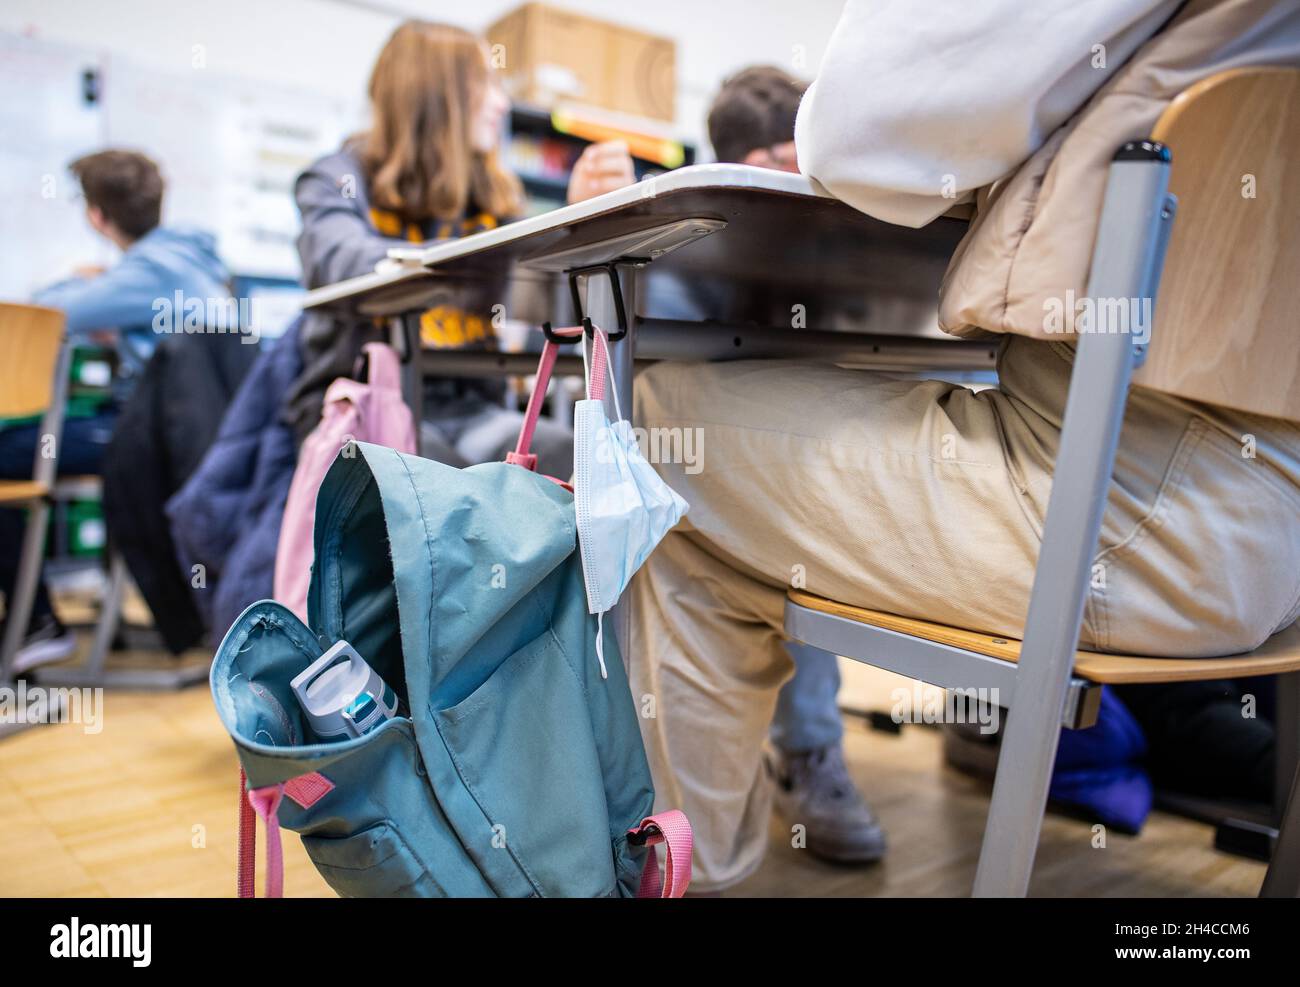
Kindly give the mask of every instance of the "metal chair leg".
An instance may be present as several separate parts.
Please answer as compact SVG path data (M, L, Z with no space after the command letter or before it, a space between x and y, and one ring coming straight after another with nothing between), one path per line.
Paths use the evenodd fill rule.
M994 793L990 803L973 892L974 897L1022 896L1026 894L1045 812L1060 731L1060 727L1040 716L1032 716L1032 729L1013 730L1011 725L1020 713L1013 708L1008 713L994 780ZM998 788L1017 790L1015 798L999 797Z
M43 563L43 552L50 511L48 499L42 498L32 502L28 515L21 552L18 572L12 600L6 601L6 623L3 641L0 645L0 682L13 682L12 666L16 655L26 635L37 586Z
M1143 326L1122 323L1127 306L1097 305L1091 322L1079 327L1077 355L1070 383L1060 445L1016 676L1014 709L1008 719L974 889L975 896L1022 896L1027 893L1059 736L1059 730L1114 461L1133 366L1144 351ZM1174 205L1168 189L1169 156L1166 150L1150 144L1131 144L1122 149L1111 164L1089 277L1089 298L1150 304L1156 293Z
M101 676L120 621L127 575L124 559L116 552L110 552L107 581L90 653L87 658L85 667L88 674L97 677Z
M165 668L143 667L107 668L107 661L112 642L122 618L122 606L129 575L124 559L117 552L109 552L109 577L90 652L84 665L52 665L35 671L34 676L42 686L54 688L117 688L147 690L175 690L206 681L208 670L207 664L176 664Z
M1276 676L1276 695L1275 746L1276 756L1272 823L1276 826L1280 824L1288 804L1288 797L1292 790L1292 780L1300 763L1300 671Z
M1279 835L1272 859L1261 888L1260 897L1300 897L1300 767L1296 768L1291 787L1288 805L1279 829Z

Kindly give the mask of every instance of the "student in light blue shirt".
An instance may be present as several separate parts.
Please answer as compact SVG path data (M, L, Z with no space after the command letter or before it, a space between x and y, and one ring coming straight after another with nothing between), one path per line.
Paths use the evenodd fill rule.
M183 313L174 313L177 291L185 299L225 299L229 297L229 274L217 254L215 237L203 230L159 225L164 184L156 165L144 155L129 151L107 150L78 159L69 168L80 181L87 204L87 217L92 227L124 252L117 265L91 276L73 276L36 292L34 303L64 310L73 344L99 332L112 332L125 371L137 374L154 350L160 316L169 326Z
M81 185L90 226L123 251L119 262L107 270L86 270L35 293L34 303L65 311L67 332L74 346L94 341L110 343L118 353L120 382L111 398L94 408L71 408L65 421L59 449L59 472L64 475L98 474L116 417L117 405L154 350L160 331L183 331L186 305L201 305L203 310L229 313L229 275L216 253L214 237L200 230L160 227L164 182L156 164L145 155L125 150L106 150L77 159L68 167ZM75 643L54 614L45 584L38 587L25 641L14 660L17 672L66 657ZM37 421L0 422L0 479L30 479L39 429ZM25 517L21 511L0 509L0 591L8 600L14 585Z

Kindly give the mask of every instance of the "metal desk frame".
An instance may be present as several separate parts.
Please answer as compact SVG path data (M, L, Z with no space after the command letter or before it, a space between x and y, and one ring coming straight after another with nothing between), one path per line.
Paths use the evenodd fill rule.
M362 315L389 317L393 341L405 363L404 391L418 419L421 409L421 352L415 314L440 276L494 262L505 251L517 255L505 266L569 278L573 305L600 328L624 327L626 336L611 346L611 371L628 419L634 418L634 365L655 359L798 358L881 369L992 369L996 344L943 338L887 336L747 324L710 323L640 317L636 310L642 271L678 250L690 258L692 245L724 231L729 223L710 207L709 196L744 196L756 203L806 210L823 220L811 239L824 232L827 217L878 238L920 238L930 245L935 235L887 226L818 190L805 176L741 165L698 165L672 171L604 195L467 237L427 247L398 248L389 253L396 266L308 292L304 308L347 307ZM533 372L536 355L438 351L436 373L475 376ZM630 614L621 603L611 619L626 657ZM556 374L582 374L581 359L561 356ZM684 198L692 204L674 212L671 204ZM633 214L657 211L663 212L632 221ZM584 235L586 230L603 226L603 234ZM627 225L614 225L620 216L630 217ZM955 244L956 228L950 225L948 236Z

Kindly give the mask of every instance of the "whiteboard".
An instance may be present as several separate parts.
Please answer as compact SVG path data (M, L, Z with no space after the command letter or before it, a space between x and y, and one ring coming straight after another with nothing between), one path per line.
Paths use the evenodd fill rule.
M158 161L167 183L163 223L197 225L217 235L220 254L233 275L298 279L299 271L295 243L300 221L292 195L293 178L313 159L338 147L355 117L341 99L201 70L177 75L90 50L0 33L0 166L0 236L4 236L6 262L0 266L0 297L20 299L83 263L111 263L116 251L90 230L67 163L78 155L108 146L138 149ZM98 72L98 102L87 103L81 76L88 69Z
M76 265L109 263L114 249L88 227L76 182L67 170L67 162L104 144L103 116L99 108L83 101L81 76L85 70L100 68L95 54L0 33L0 236L4 245L0 270L0 298L25 300L35 288L67 274Z

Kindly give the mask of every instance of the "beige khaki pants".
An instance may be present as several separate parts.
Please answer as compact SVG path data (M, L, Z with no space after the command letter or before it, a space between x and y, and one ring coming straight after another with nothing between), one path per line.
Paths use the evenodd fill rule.
M660 473L691 504L688 516L658 547L631 585L633 623L628 658L643 729L660 808L681 807L696 827L695 888L710 891L735 884L759 865L765 846L771 799L761 752L779 689L793 672L782 634L783 602L791 584L849 604L1015 637L1021 636L1042 530L1072 358L1067 346L1011 337L1001 347L998 388L979 392L937 381L896 380L874 373L783 362L656 365L637 378L637 419L658 451L682 445L653 441L673 429L693 430L692 462L660 462ZM1082 630L1083 645L1094 649L1177 657L1216 655L1250 649L1295 619L1300 602L1300 429L1137 391L1130 398Z

